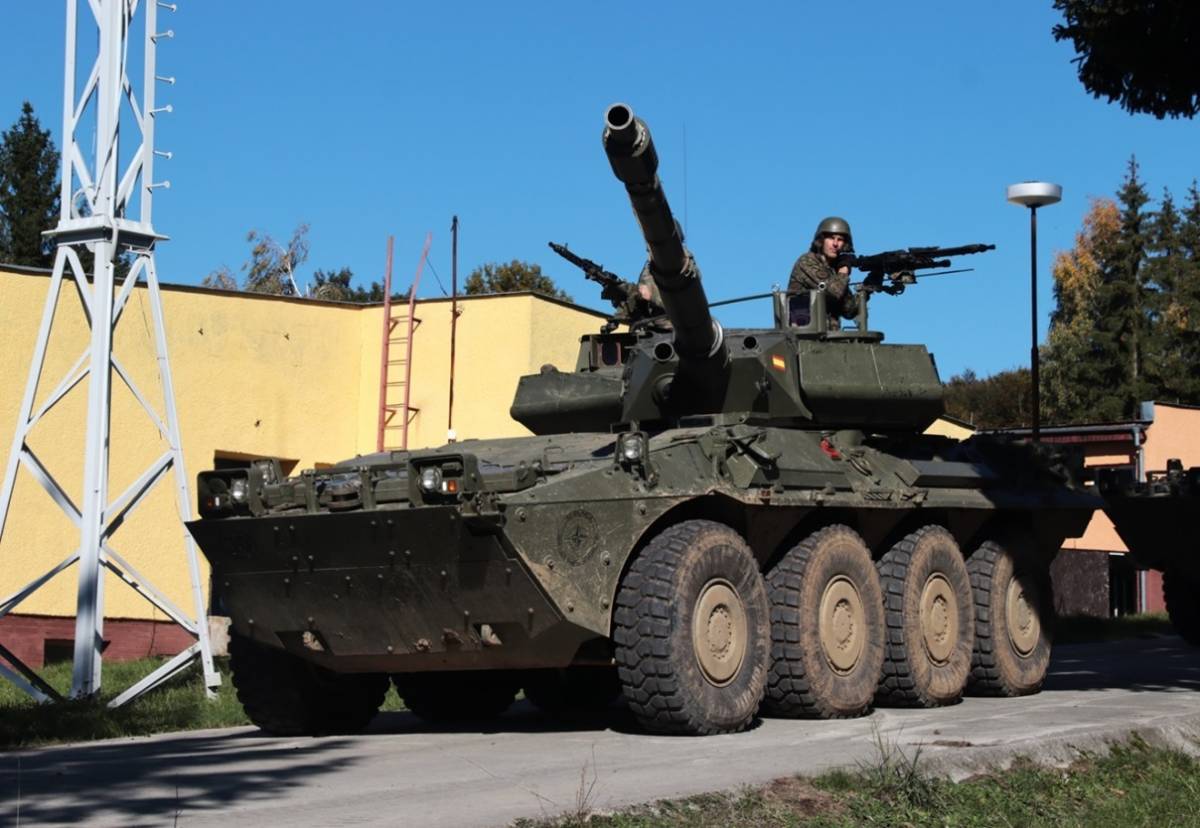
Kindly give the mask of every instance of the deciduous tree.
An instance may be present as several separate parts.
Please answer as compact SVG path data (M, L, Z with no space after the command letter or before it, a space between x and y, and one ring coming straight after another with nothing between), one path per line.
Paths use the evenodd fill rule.
M238 291L238 286L237 279L227 266L223 265L208 274L201 282L202 287L231 291Z
M1097 324L1102 286L1108 272L1112 270L1121 225L1119 208L1111 199L1095 199L1072 249L1058 253L1052 266L1056 307L1052 315L1048 343L1042 348L1041 397L1046 422L1083 422L1117 419L1120 415L1120 402L1111 397L1115 377L1126 367L1110 339L1099 333Z
M368 288L351 285L353 275L351 269L344 267L336 271L318 270L314 272L309 297L331 301L362 303L382 302L384 298L384 286L379 282L374 280ZM392 302L405 301L406 293L397 293L392 294Z
M466 280L464 292L469 295L531 291L567 301L572 301L571 297L564 291L558 288L551 278L543 274L539 265L515 260L506 264L496 263L485 263L471 272Z
M309 253L308 231L310 226L302 222L295 229L286 246L281 246L271 235L252 229L247 236L247 241L252 244L250 258L242 267L246 274L244 289L249 292L264 293L278 295L296 295L300 293L295 281L296 270L307 260Z
M1018 368L998 373L981 379L970 369L952 377L945 385L946 413L981 429L1020 427L1029 427L1032 418L1031 391L1031 374L1028 368Z

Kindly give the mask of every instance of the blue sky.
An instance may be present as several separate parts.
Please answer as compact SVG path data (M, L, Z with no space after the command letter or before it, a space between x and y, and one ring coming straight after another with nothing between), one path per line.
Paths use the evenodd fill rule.
M1029 213L1004 201L1005 185L1034 178L1062 184L1063 203L1039 211L1041 336L1053 310L1049 266L1054 251L1070 247L1092 197L1113 195L1133 153L1156 200L1166 186L1181 200L1199 169L1200 123L1135 116L1089 96L1077 81L1070 45L1055 43L1049 31L1058 18L1049 3L854 2L828 3L357 3L178 0L179 12L160 17L177 35L158 47L159 71L179 80L158 94L175 112L159 119L157 146L175 154L156 171L173 185L155 197L155 226L172 239L158 249L159 272L166 282L196 283L220 264L239 270L251 227L285 239L299 222L309 222L312 254L301 280L317 268L350 267L362 284L382 276L387 235L396 235L397 283L408 284L427 231L433 231L431 264L449 290L451 214L460 216L460 279L483 261L536 261L581 304L602 308L597 290L545 247L554 239L632 279L645 254L622 189L607 166L598 138L606 105L626 101L651 127L662 162L660 173L714 301L769 289L786 278L821 217L837 213L851 220L859 253L930 244L995 243L997 251L957 261L975 272L936 279L872 303L872 322L893 342L926 342L946 378L969 367L984 375L1029 362ZM0 125L10 124L27 98L61 145L63 2L5 3L6 48L0 51ZM762 301L720 309L730 327L768 325L769 305ZM441 296L438 280L427 269L418 295Z

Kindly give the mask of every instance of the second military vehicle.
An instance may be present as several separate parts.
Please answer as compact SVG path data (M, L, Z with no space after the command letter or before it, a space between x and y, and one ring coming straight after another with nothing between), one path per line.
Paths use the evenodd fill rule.
M612 285L625 327L583 337L575 371L544 370L521 379L510 412L533 436L460 442L433 449L370 455L284 480L275 461L199 475L200 518L188 525L212 565L215 606L232 617L232 669L239 696L254 723L274 734L356 731L373 717L391 680L412 711L431 720L483 717L505 710L520 689L545 710L566 711L608 704L619 692L645 728L659 733L714 734L744 729L757 715L839 717L862 715L874 704L935 706L955 702L969 685L982 694L1020 695L1039 690L1050 655L1052 606L1047 565L1065 537L1080 534L1097 503L1056 456L1035 445L978 437L961 442L922 433L943 411L943 392L932 357L922 345L892 345L868 327L864 300L857 330L829 330L822 289L777 297L775 327L724 331L711 315L700 276L657 177L658 160L647 126L620 103L607 109L602 142L613 171L625 187L647 244L650 295ZM913 283L905 267L936 262L936 248L865 259L866 293Z
M1136 481L1124 470L1101 470L1098 483L1105 502L1104 509L1138 565L1163 572L1163 592L1169 617L1177 632L1190 644L1200 647L1200 602L1196 599L1200 590L1200 550L1192 539L1192 522L1200 505L1200 467L1185 468L1179 459L1170 459L1165 470L1148 473L1144 481Z

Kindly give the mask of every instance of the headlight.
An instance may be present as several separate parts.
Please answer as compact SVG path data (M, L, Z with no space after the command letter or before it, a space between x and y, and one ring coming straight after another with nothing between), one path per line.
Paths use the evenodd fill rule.
M624 438L621 442L621 455L626 461L633 462L639 461L643 458L645 450L645 443L643 435L636 433L632 433L624 436Z
M421 471L420 478L420 486L422 490L428 493L438 492L441 488L442 478L441 469L436 466L427 466Z
M232 481L230 485L230 496L235 503L242 504L246 502L248 490L248 481L243 478L239 478Z

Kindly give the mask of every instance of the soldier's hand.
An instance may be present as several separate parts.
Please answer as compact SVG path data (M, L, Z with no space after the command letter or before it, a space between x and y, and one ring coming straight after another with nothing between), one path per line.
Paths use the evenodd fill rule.
M880 272L872 272L862 281L862 290L865 292L872 292L884 289L883 282L883 274Z

